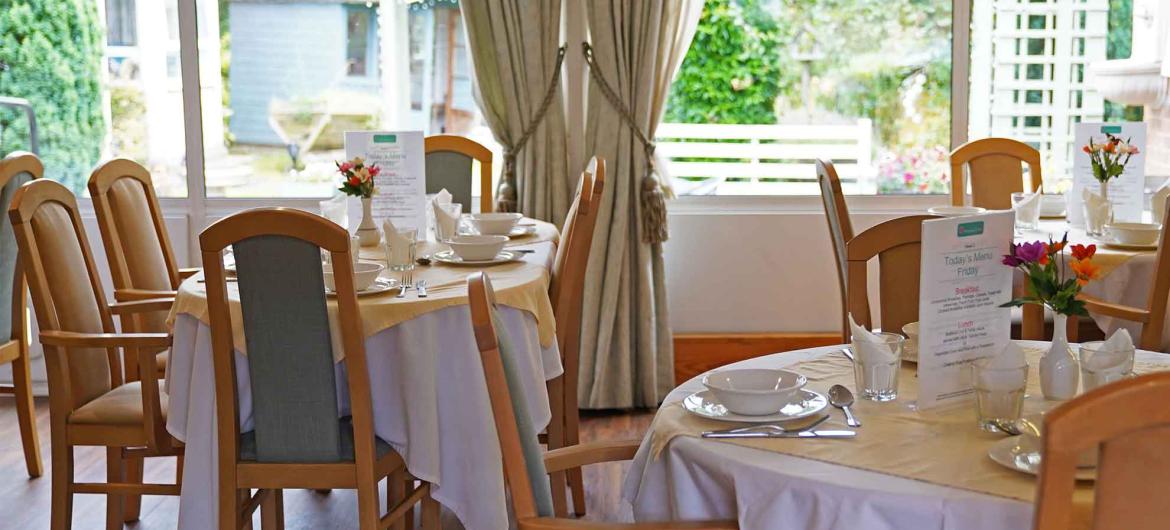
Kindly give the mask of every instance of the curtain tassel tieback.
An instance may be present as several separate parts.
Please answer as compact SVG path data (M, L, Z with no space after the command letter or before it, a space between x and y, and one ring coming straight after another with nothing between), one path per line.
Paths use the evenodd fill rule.
M582 43L584 56L590 72L590 76L597 85L600 92L615 110L641 143L645 151L646 161L646 173L641 182L639 193L639 202L641 213L643 242L652 245L658 245L668 240L667 212L664 192L654 167L655 145L642 131L632 114L602 75L596 64L590 43Z
M504 166L502 178L497 190L497 210L507 212L518 211L518 198L516 178L516 155L526 144L544 118L556 94L556 89L559 83L564 59L566 52L566 45L561 45L558 50L554 71L541 104L537 111L523 131L518 140L510 144L504 143Z

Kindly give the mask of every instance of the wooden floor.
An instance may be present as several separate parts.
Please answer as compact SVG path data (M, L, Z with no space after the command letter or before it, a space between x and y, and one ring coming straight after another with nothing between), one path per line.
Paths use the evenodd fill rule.
M0 402L0 530L49 529L50 506L48 403L43 399L37 399L38 424L45 467L45 476L32 480L27 478L12 399L2 395ZM356 498L350 491L336 491L327 495L298 490L285 492L286 529L356 529ZM585 472L587 496L587 518L611 521L628 520L629 514L620 497L621 485L628 464L609 464L587 468ZM652 412L628 413L585 413L582 419L582 440L641 438L653 416ZM159 530L175 528L178 510L177 497L144 497L141 521L125 526L132 529ZM77 530L104 529L105 498L97 495L75 495L73 528ZM78 481L102 481L105 476L104 451L97 448L83 448L76 451L75 464ZM174 476L173 460L147 464L146 480L154 482L171 481Z

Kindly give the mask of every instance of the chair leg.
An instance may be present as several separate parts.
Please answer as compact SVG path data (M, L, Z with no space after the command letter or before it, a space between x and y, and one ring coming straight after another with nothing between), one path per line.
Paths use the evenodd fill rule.
M585 494L582 467L575 467L567 471L568 486L570 490L574 514L580 518L586 514ZM570 447L579 444L579 419L578 410L574 407L566 405L566 424L564 433L566 445Z
M421 499L421 508L422 528L425 530L440 530L441 526L440 519L440 504L429 495L427 495Z
M124 523L124 507L125 495L110 493L106 495L106 530L121 530ZM126 476L126 465L122 447L107 447L107 483L122 483Z
M12 370L15 402L28 475L32 478L40 477L43 472L36 422L36 415L31 386L31 380L29 362L26 351L11 363Z
M250 501L252 493L250 489L239 489L237 492L237 502L235 510L238 518L242 518L241 512L243 507ZM241 520L239 525L242 530L253 530L253 519L250 513L246 518Z
M405 499L405 493L407 489L403 471L398 471L389 475L386 480L386 512L389 512ZM390 530L404 530L403 518L392 522Z
M357 480L357 485L359 528L363 530L378 530L380 526L381 514L381 505L379 501L378 479L371 470L359 470Z
M260 506L261 514L261 524L262 530L284 530L283 503L283 497L281 489L270 490L269 495L262 501Z
M235 482L234 474L229 480L225 480L221 476L217 502L219 523L217 527L221 530L226 529L236 529L241 528L239 490L232 488L223 488L223 484L230 484Z
M414 530L415 526L414 509L413 505L404 512L403 519L403 530ZM403 482L404 497L405 496L405 492L410 491L415 487L415 479L407 473Z
M52 480L51 513L51 530L67 530L71 529L72 513L73 459L73 448L62 441L54 440L51 448Z
M551 412L551 419L547 429L549 450L565 447L564 428L564 382L563 377L558 377L547 382ZM552 494L554 513L557 517L567 517L568 513L565 496L566 484L565 472L550 473L550 483Z
M124 482L139 484L143 484L144 460L142 457L132 457L125 460L125 471ZM130 494L125 496L124 501L124 522L129 523L139 520L141 508L142 494Z

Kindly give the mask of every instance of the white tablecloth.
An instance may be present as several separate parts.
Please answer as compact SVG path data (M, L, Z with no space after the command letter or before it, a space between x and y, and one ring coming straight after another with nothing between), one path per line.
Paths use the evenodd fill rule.
M468 528L504 529L508 527L501 459L484 377L466 305L439 309L383 331L366 340L376 434L400 451L411 474L436 485L432 495ZM200 530L216 528L216 445L210 328L188 314L177 315L167 377L169 397L168 432L187 444L180 502L179 529ZM545 381L563 373L555 341L548 349L541 348L536 319L529 313L505 306L499 312L522 361L523 379L533 423L542 429L551 419ZM251 406L246 357L237 355L242 430L251 430ZM348 395L339 384L339 414L348 408ZM344 382L345 374L338 363L338 380Z
M744 530L788 528L804 530L1025 530L1031 527L1033 504L837 465L710 440L681 436L672 440L655 461L649 458L649 439L645 439L627 475L623 495L632 505L636 521L737 518ZM736 363L728 367L783 367L839 351L840 345L770 355ZM702 388L700 375L675 389L664 402L675 402ZM1170 365L1170 356L1140 351L1137 359Z

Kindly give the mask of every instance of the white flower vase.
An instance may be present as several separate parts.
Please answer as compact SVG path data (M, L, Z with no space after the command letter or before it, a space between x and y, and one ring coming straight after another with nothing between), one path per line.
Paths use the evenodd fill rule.
M376 224L373 219L371 211L371 198L361 197L362 209L362 218L357 230L357 234L361 246L366 247L370 247L377 246L380 242L381 238Z
M1067 339L1067 316L1056 312L1053 323L1054 328L1052 341L1049 349L1040 361L1039 369L1042 393L1047 400L1067 400L1076 396L1079 385L1079 368L1078 363L1072 352Z

